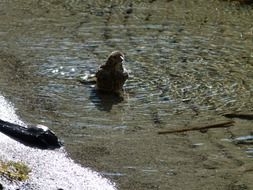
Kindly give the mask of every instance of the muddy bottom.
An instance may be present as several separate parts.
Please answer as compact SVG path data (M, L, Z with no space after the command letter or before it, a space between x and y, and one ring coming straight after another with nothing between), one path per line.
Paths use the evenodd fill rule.
M212 129L205 132L189 132L180 134L158 135L156 130L139 130L127 131L123 129L116 129L108 134L108 130L86 130L88 134L96 133L92 136L88 135L80 135L71 145L67 145L67 149L73 158L84 165L95 168L106 176L118 184L119 189L212 189L253 189L253 184L251 179L253 170L252 163L252 152L247 154L246 151L252 148L252 144L244 145L240 145L233 142L234 137L244 136L252 132L252 122L236 120L236 124L232 127L223 129ZM217 118L205 118L209 120L213 121ZM85 137L86 141L82 141ZM81 141L83 143L75 143ZM183 126L176 126L179 128Z
M113 1L49 0L28 0L24 1L0 1L0 93L15 105L17 113L25 123L38 123L48 126L63 140L69 156L84 167L89 167L116 183L118 189L209 189L240 190L253 189L252 174L253 145L250 139L252 135L252 120L247 120L222 117L226 113L235 112L252 113L253 60L252 47L252 6L239 4L234 2L213 0L208 3L204 0L190 1L175 0L171 1ZM129 79L126 83L124 101L119 101L109 96L98 95L94 90L94 86L83 85L76 80L88 74L94 73L99 66L104 63L108 55L115 50L121 50L126 56L125 66L129 72ZM158 135L159 131L184 128L199 125L204 125L228 120L234 120L235 124L231 127L162 135Z

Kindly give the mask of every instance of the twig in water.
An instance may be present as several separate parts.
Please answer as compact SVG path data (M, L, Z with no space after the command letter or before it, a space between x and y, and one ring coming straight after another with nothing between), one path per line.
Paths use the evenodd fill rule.
M251 113L226 113L228 114L223 114L224 117L231 118L237 118L249 120L253 120L253 114Z
M203 130L207 130L211 128L224 128L234 126L232 125L236 122L232 121L225 121L223 122L222 122L214 124L202 126L194 126L186 128L179 129L175 129L164 131L159 131L158 134L165 134L178 133L190 131L194 131L199 130L199 131Z

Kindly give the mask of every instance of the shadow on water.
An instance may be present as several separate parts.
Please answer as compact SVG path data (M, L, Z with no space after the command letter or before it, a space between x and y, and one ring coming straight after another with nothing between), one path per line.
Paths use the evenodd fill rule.
M225 119L221 115L226 112L235 111L252 112L253 96L253 65L252 42L253 30L252 26L253 14L252 6L243 6L229 1L181 0L142 1L106 0L52 0L48 1L29 0L25 1L0 1L0 46L6 53L0 56L0 87L3 94L14 103L20 116L30 123L41 123L52 128L64 141L70 156L85 166L97 169L105 174L125 174L121 176L107 175L116 182L121 189L213 189L253 189L251 172L243 173L241 169L251 162L240 149L229 141L221 141L221 139L230 139L236 136L248 136L252 128L252 123L238 121L239 124L230 129L211 130L204 134L194 132L181 135L159 136L155 135L158 129L187 126L192 122L214 121L218 119ZM94 72L105 60L109 53L115 50L122 50L126 55L126 68L132 72L124 87L129 94L127 102L110 95L103 95L73 82L80 76Z
M118 104L124 100L124 98L116 94L104 92L99 91L95 89L92 89L90 95L90 99L99 110L104 111L110 112L112 108L112 106Z

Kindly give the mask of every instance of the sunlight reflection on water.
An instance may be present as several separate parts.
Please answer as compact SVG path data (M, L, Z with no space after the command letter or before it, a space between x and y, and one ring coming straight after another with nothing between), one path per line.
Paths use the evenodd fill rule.
M135 162L144 169L148 166L153 152L140 148L140 144L136 144L127 151L128 143L136 141L135 134L141 133L137 138L150 131L148 145L157 147L161 151L160 146L166 142L165 138L156 144L152 141L156 138L155 131L159 129L185 125L195 119L207 120L215 118L228 111L252 111L252 70L252 6L236 6L227 1L216 0L207 2L203 0L190 1L172 0L151 1L113 0L60 0L38 1L28 0L26 1L0 1L0 9L4 18L1 21L0 46L6 50L8 54L2 56L1 66L10 57L16 56L17 62L12 68L10 62L3 66L0 79L5 78L1 84L3 91L17 107L23 120L41 122L49 126L64 139L70 156L84 165L88 162L93 168L108 168L109 177L118 181L120 186L126 183L131 187L138 189L138 184L145 182L146 177L142 177L138 173L125 171L120 168L118 162L123 165L130 165ZM122 50L126 55L126 66L131 72L129 79L125 84L126 96L123 102L109 97L99 97L94 90L94 86L84 86L75 79L94 73L100 65L104 63L109 53L115 50ZM163 187L171 184L167 177L162 177L160 170L148 181ZM210 148L208 144L209 137L202 141L205 146L193 145L193 147L203 147ZM171 151L173 152L189 150L186 145ZM145 155L134 161L131 157L124 155L128 153L136 157L145 153ZM199 184L198 180L187 179L189 183ZM102 151L98 148L95 152L94 147L103 147L106 151ZM171 157L171 152L164 152L167 158ZM195 170L191 168L192 178L195 174ZM127 174L121 178L116 174ZM155 153L154 157L164 156ZM28 71L24 77L23 69ZM224 139L228 138L226 134L222 134ZM222 166L222 172L227 171ZM24 68L20 67L21 61Z

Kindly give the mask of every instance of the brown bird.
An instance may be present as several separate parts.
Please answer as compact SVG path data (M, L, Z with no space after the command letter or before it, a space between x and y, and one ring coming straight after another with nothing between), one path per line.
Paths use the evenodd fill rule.
M109 56L105 64L101 65L97 72L96 73L96 86L97 90L105 91L108 92L121 93L123 90L123 86L125 82L128 78L128 73L124 70L123 65L124 57L123 53L122 53L118 51L113 51Z

